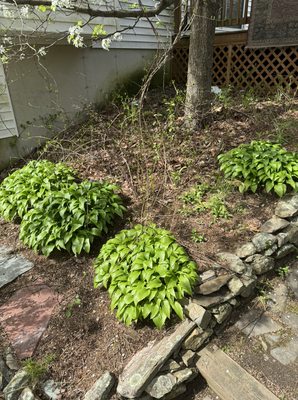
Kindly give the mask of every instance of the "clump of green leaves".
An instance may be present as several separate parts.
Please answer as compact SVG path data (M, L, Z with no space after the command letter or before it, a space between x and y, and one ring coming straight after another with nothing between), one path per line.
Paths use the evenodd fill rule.
M23 362L23 366L25 370L29 376L31 383L35 384L36 383L48 372L50 364L55 360L55 355L51 354L45 356L41 361L37 361L31 358L28 359Z
M210 211L215 219L220 218L229 218L230 214L226 206L224 199L224 194L217 188L212 186L205 183L201 183L193 187L182 195L181 198L184 204L182 211L183 214L201 213L205 211Z
M172 310L183 320L183 311L180 302L186 294L191 295L192 289L198 278L196 265L188 256L183 248L177 243L171 233L154 225L145 226L137 225L133 229L123 230L103 246L95 262L95 287L102 285L107 288L111 301L111 309L117 308L116 317L128 325L139 320L150 319L159 329L164 325L166 320L170 318Z
M290 187L298 192L298 153L286 151L280 144L276 144L266 141L253 141L249 144L243 144L238 147L218 156L220 167L226 178L238 179L242 181L239 186L240 193L250 190L255 193L260 187L264 187L267 192L273 191L281 198Z
M91 245L95 237L99 237L108 232L108 227L116 216L122 217L124 209L120 196L115 192L118 188L114 185L107 183L84 181L80 183L75 183L59 191L52 191L41 201L25 215L21 223L20 238L25 244L36 251L40 251L47 256L52 253L54 249L64 249L77 255L84 251L88 253Z
M75 172L70 168L64 164L60 163L56 164L46 160L39 161L33 160L21 169L17 170L4 179L0 186L0 216L7 220L12 220L18 216L21 218L39 201L45 197L49 192L58 190L74 182L75 178Z
M206 238L204 234L199 233L196 229L192 229L191 238L194 243L199 243L206 242Z

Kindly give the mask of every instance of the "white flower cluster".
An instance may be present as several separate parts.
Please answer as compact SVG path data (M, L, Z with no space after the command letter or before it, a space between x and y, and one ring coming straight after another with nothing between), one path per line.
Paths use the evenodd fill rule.
M84 46L83 39L83 38L81 35L82 31L83 33L83 29L79 24L72 26L69 29L69 34L67 38L69 44L73 44L76 48L80 48Z
M21 17L26 18L29 16L29 6L27 5L23 6L20 9L20 13Z
M74 7L72 0L52 0L52 7L51 7L55 12L56 8L66 8L70 9Z
M0 15L1 15L5 18L13 18L15 17L15 13L10 8L3 4L1 4L0 7Z
M122 37L121 33L117 32L113 35L114 36L108 38L102 39L101 45L104 50L109 51L110 46L113 40L114 41L122 41L123 38Z

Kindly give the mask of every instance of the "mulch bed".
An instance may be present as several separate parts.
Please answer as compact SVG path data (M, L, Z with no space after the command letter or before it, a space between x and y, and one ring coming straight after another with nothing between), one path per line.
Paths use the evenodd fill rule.
M64 131L56 140L28 158L45 158L55 161L64 161L76 168L82 178L111 180L119 184L128 209L124 221L119 221L109 237L120 229L151 221L173 232L177 239L197 263L200 271L209 268L215 260L214 256L217 251L232 249L250 238L265 220L272 215L277 199L275 195L262 193L241 195L235 188L227 186L218 170L217 155L242 143L257 139L283 140L287 149L297 151L298 101L278 102L270 100L260 100L245 108L236 100L228 110L216 103L207 125L191 135L182 128L179 107L175 110L176 116L173 126L166 121L166 108L162 99L166 94L157 91L149 94L145 107L145 121L141 129L137 122L132 123L120 107L113 106L98 113L91 111L85 124ZM63 383L63 399L80 399L100 375L106 370L119 374L131 356L152 340L160 338L171 330L177 319L160 331L147 324L141 323L136 326L128 327L119 322L109 308L109 299L105 291L93 288L93 261L106 237L94 244L91 254L75 257L62 253L46 258L26 249L18 239L19 225L0 221L0 241L34 262L35 268L1 290L0 305L4 303L15 291L40 279L63 295L60 308L53 317L39 344L34 359L41 360L48 355L55 356L48 370L53 379ZM209 212L186 214L182 212L183 205L180 196L196 184L202 182L210 184L224 195L230 215L228 219L215 219ZM204 235L206 242L193 243L192 229ZM8 344L0 329L0 351ZM73 303L76 296L81 300L80 306ZM12 170L2 172L3 177Z

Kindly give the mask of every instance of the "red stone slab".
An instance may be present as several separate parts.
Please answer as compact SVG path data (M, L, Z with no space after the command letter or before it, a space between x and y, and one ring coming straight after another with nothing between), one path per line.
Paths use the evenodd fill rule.
M0 322L7 335L9 340L15 351L17 356L21 359L27 358L32 356L43 333L46 329L52 314L60 299L59 295L46 285L42 284L37 284L21 289L14 294L5 304L0 307Z

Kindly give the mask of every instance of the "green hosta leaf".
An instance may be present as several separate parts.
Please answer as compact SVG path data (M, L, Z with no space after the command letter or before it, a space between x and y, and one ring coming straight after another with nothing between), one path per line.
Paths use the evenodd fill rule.
M181 304L176 301L174 301L171 305L175 312L182 321L184 317L183 313L183 310Z

